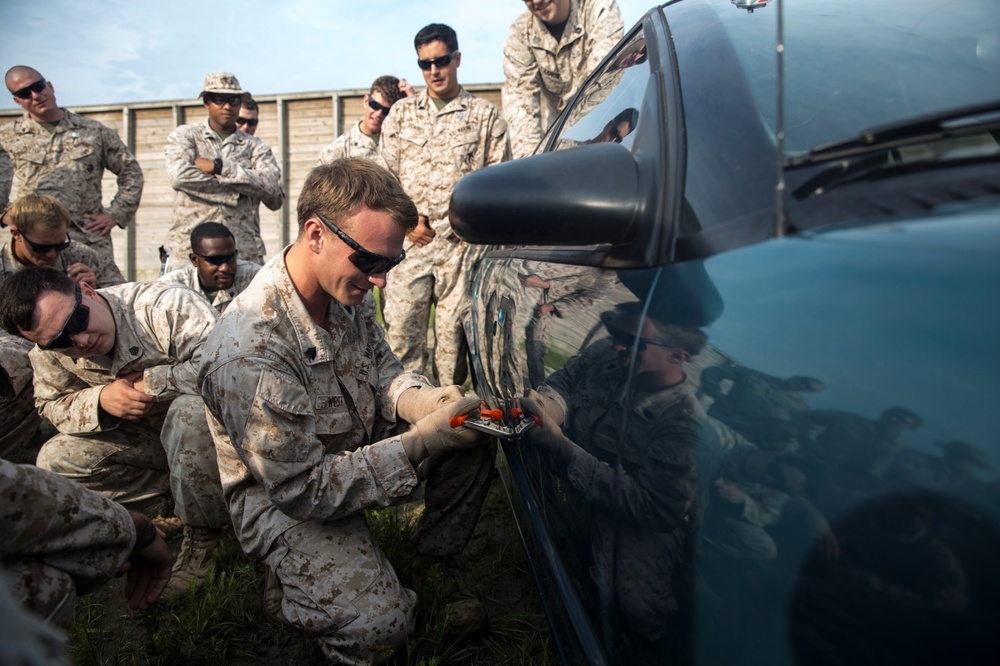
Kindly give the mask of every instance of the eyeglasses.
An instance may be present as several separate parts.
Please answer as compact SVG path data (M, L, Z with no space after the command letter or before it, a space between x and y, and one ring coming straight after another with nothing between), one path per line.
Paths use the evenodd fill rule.
M662 341L649 338L640 338L636 339L634 335L623 331L610 330L609 332L614 346L625 348L630 348L638 341L638 351L643 352L650 345L668 348L675 348L675 346Z
M204 255L196 253L194 254L214 266L219 266L236 262L238 253L235 249L233 253L225 255Z
M390 110L390 106L384 106L379 103L369 96L367 102L368 107L376 112L382 112L387 115Z
M60 252L66 249L70 246L71 242L70 238L67 236L66 240L60 243L54 244L44 244L36 243L27 238L22 232L20 236L31 249L34 252L38 254L45 254L53 250Z
M385 273L403 261L406 256L405 250L401 252L399 256L395 258L386 257L369 251L364 248L323 215L317 212L316 216L336 235L355 252L350 255L349 260L362 272L369 275L374 274Z
M14 97L24 100L27 100L31 98L32 94L40 94L45 89L47 82L43 77L29 85L17 90L12 93Z
M242 107L242 95L223 95L212 93L206 93L204 97L205 100L220 107L228 104L234 108Z
M251 127L254 127L258 125L259 119L257 118L249 118L237 117L236 124L241 126L245 124Z
M82 304L82 293L80 288L77 284L75 306L58 334L47 344L37 346L42 350L62 350L72 348L74 344L71 337L85 331L89 324L89 307Z
M457 50L445 55L431 59L426 60L422 59L418 59L417 62L419 68L424 71L430 71L434 67L440 69L448 66L452 60L459 52Z

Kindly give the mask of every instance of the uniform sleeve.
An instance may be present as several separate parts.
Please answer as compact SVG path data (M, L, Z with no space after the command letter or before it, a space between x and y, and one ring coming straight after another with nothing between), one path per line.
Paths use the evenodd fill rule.
M2 143L0 143L0 211L5 211L10 203L9 198L11 192L14 172L11 158Z
M51 423L59 432L67 434L80 434L106 431L116 428L119 420L106 415L102 423L99 405L99 396L105 385L92 386L64 367L57 352L42 351L36 347L29 354L33 367L35 404L40 415Z
M329 453L317 435L317 416L308 392L292 369L267 358L240 358L209 369L203 377L202 394L212 415L226 431L225 441L215 440L223 460L222 447L231 447L256 481L261 484L268 498L282 513L299 520L335 520L367 509L383 507L412 492L418 482L415 471L406 456L399 437L395 436L354 450ZM336 415L326 427L333 432L324 438L349 437L353 426L350 414ZM220 468L223 484L227 483L228 470Z
M346 152L344 149L346 133L335 139L322 150L318 159L318 165L329 164L336 160L346 156Z
M105 168L117 175L117 191L107 211L108 215L123 229L132 222L140 202L144 181L142 170L134 155L129 151L115 131L104 126L101 130L104 149L103 159Z
M376 161L395 175L398 179L400 175L400 161L401 157L399 124L396 117L391 114L384 121L379 142Z
M249 167L236 160L227 160L223 157L223 171L217 177L220 184L244 195L260 199L269 210L276 210L280 208L284 199L284 193L281 182L281 171L269 146L258 140L252 142L250 166Z
M169 135L165 149L166 169L173 189L196 197L205 202L231 206L236 206L240 195L230 187L222 184L214 174L207 174L194 165L194 159L199 156L214 159L214 155L199 155L196 136L186 126L177 129Z
M204 343L217 318L216 310L202 297L186 287L165 290L154 309L156 319L152 327L162 349L168 351L175 363L145 368L143 378L146 393L156 397L157 401L168 401L182 394L199 395L198 376Z
M5 561L29 558L40 560L70 574L78 584L86 587L105 582L116 574L130 554L136 538L133 520L126 509L114 502L70 480L31 465L17 465L0 459L0 532L5 536L0 541L0 553Z
M508 126L506 122L500 115L499 111L495 109L491 113L487 130L488 136L488 144L486 148L485 162L484 166L489 166L503 162L511 159L511 150L510 143L508 139Z
M539 98L541 87L537 64L527 42L526 22L523 18L517 20L512 26L504 47L503 60L504 83L501 94L504 115L510 128L510 143L513 156L518 158L530 155L541 140L542 136L540 102Z
M587 13L585 29L590 43L586 72L592 72L603 59L617 44L624 35L624 26L619 7L615 0L600 0L596 2L591 1Z

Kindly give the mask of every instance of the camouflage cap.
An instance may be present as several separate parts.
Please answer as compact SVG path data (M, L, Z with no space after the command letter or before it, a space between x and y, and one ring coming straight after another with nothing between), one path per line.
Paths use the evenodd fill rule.
M242 95L244 92L241 88L238 80L234 74L229 72L212 72L206 75L199 98L208 92L229 95Z

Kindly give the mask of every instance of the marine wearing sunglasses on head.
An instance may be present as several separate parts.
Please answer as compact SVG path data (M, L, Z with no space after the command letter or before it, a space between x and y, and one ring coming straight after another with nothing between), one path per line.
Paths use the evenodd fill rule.
M172 258L187 255L191 230L202 221L220 222L231 230L243 257L256 263L263 263L266 252L260 230L259 206L262 202L269 210L279 210L284 200L280 169L270 148L258 138L238 129L237 119L246 93L233 73L213 72L206 76L200 93L207 115L205 122L180 126L168 136L165 152L167 173L175 193L173 218L164 247Z
M369 92L362 99L364 105L362 118L322 150L319 157L319 164L327 164L344 157L359 157L372 159L376 157L378 144L383 123L388 116L391 108L400 99L414 94L413 88L406 80L387 75L379 77L372 84Z
M100 265L113 265L115 261L110 231L116 226L125 228L132 222L139 203L144 182L141 167L115 131L95 121L58 106L53 85L36 70L25 66L16 66L7 71L5 82L16 104L25 111L25 115L0 127L0 210L7 210L12 187L21 196L32 194L50 195L67 208L70 220L68 232L71 239L91 247L98 254ZM117 175L117 191L108 207L103 206L102 182L105 170Z
M422 480L427 478L425 508L413 541L417 554L441 557L459 552L472 534L490 477L495 449L479 432L449 425L450 418L477 409L481 401L455 385L436 389L415 372L405 371L391 350L376 319L372 288L385 285L386 273L409 261L403 249L405 233L416 224L417 209L392 175L370 159L345 158L312 169L297 200L298 238L262 268L250 286L227 308L206 343L200 378L226 497L241 547L268 567L264 609L276 619L290 623L315 636L329 660L338 663L380 663L390 658L414 627L416 595L402 585L366 526L364 510L413 500Z
M431 369L441 384L463 383L467 370L464 335L460 327L467 304L464 294L467 270L474 262L476 251L453 235L448 219L449 199L456 184L465 174L508 159L507 126L494 105L469 93L459 84L458 71L463 60L455 31L445 24L431 24L421 29L414 38L417 63L427 87L416 95L396 102L384 123L379 144L379 158L399 180L416 205L419 215L418 226L407 235L407 261L388 278L388 287L382 291L389 343L406 368L423 372L428 360L427 329L431 304L436 304L434 331L436 341Z
M66 208L53 198L45 195L30 194L20 198L11 205L7 217L10 223L11 240L0 248L0 278L29 266L49 266L63 272L75 282L85 282L98 289L126 281L115 264L107 261L91 248L69 238L70 215Z
M225 226L215 222L203 222L193 229L190 236L191 264L163 275L160 280L184 284L204 296L221 315L235 297L247 287L261 268L259 264L239 259L239 251L232 233Z
M46 267L29 267L4 278L0 290L0 327L37 344L30 354L34 375L35 400L40 414L60 432L43 445L36 460L37 467L68 477L130 508L142 509L169 493L174 498L174 512L184 526L184 539L165 595L171 596L188 591L189 584L200 585L206 575L223 526L228 524L214 451L196 381L204 339L217 320L215 311L199 294L178 284L159 282L127 283L97 290L85 282L76 283L59 271Z

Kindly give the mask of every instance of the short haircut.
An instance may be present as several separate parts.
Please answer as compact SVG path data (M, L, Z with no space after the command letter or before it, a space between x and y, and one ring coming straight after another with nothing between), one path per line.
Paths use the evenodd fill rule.
M387 75L378 77L372 84L369 94L377 92L381 95L390 106L406 95L399 89L399 78L392 76Z
M306 222L317 211L338 225L363 206L375 211L388 213L399 227L408 232L417 225L417 209L396 178L387 170L371 160L360 158L343 158L314 168L307 177L298 200L297 215L300 235Z
M31 330L36 303L43 293L52 291L74 296L77 284L64 273L51 267L31 266L10 274L0 282L0 327L12 334L21 336L23 331Z
M442 41L446 46L450 52L458 51L459 47L456 33L452 28L444 24L433 23L426 26L419 31L415 37L414 42L415 49L418 50L423 46L434 41Z
M40 79L44 78L38 71L30 67L22 65L16 65L7 70L5 77L5 85L7 85L9 91L13 93L14 91L10 89L8 82L12 76L28 73L36 76Z
M71 223L71 219L69 211L53 197L47 195L33 194L28 194L14 201L9 210L9 214L11 226L23 233L38 228L53 230L59 229L68 230Z
M199 224L192 229L189 240L190 240L190 249L194 252L196 247L200 247L202 241L206 239L225 238L234 238L232 232L224 225L217 222L207 221Z
M244 93L242 97L242 109L250 111L258 111L259 109L257 102L255 101L249 93Z

